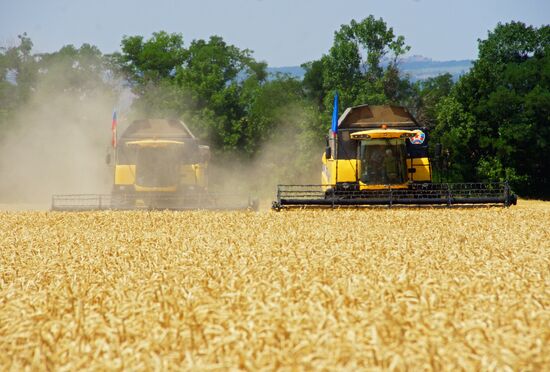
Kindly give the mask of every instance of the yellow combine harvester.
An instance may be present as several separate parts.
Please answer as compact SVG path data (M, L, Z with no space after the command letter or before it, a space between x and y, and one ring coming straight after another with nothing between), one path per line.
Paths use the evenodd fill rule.
M114 158L114 181L111 195L88 194L84 195L54 195L52 199L52 210L139 209L240 209L257 208L256 203L247 196L235 194L223 194L210 192L208 188L208 164L210 157L210 151L208 146L201 145L184 123L178 120L152 119L134 120L117 140L114 136L113 143L115 147ZM111 163L111 156L107 155L107 163Z
M498 204L509 205L516 204L517 197L511 191L507 183L432 183L432 167L428 153L428 134L426 128L422 128L404 107L388 105L376 106L363 105L349 108L336 121L336 115L328 138L326 150L322 156L321 185L278 185L277 200L272 203L275 210L290 207L319 206L406 205ZM441 147L436 145L436 149L440 152Z

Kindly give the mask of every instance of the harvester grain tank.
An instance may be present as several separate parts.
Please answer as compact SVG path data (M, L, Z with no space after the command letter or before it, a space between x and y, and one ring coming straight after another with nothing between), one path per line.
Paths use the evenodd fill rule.
M432 161L428 154L429 134L404 107L389 105L348 107L335 123L327 138L327 147L322 156L321 184L313 185L278 185L277 198L272 207L277 210L288 207L322 206L413 205L499 204L508 206L516 203L517 199L506 182L494 183L433 183ZM439 152L442 147L436 146Z
M242 209L255 208L257 203L248 196L236 193L224 194L210 192L208 182L208 165L210 158L209 146L201 145L184 123L178 120L154 119L134 120L120 136L113 141L116 145L114 153L114 178L112 193L108 195L89 194L85 195L54 195L52 199L52 210L129 209ZM106 160L109 164L113 162L109 153Z

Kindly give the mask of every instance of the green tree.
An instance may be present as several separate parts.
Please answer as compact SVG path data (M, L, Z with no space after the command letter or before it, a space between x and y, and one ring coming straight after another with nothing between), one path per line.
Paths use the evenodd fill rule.
M154 32L151 38L146 40L141 36L124 36L121 42L122 53L112 56L116 61L129 80L137 84L136 87L145 87L150 81L157 82L163 79L173 77L177 68L182 65L186 57L186 51L183 46L183 38L181 34L174 33L170 34L164 31Z
M109 66L115 76L119 76L130 84L133 92L136 96L132 104L133 116L140 117L179 117L189 110L190 95L179 86L176 81L176 74L187 58L188 52L184 47L183 35L175 33L170 34L164 31L153 32L151 37L145 40L143 36L124 36L121 42L121 52L111 55L109 59Z
M470 72L460 79L451 92L452 99L444 100L438 107L438 122L436 130L441 141L446 144L454 155L457 179L472 180L510 180L515 190L524 195L550 197L550 162L547 157L550 150L550 105L550 26L543 26L537 29L519 22L512 22L507 24L498 24L494 31L489 32L487 39L479 41L479 56ZM449 115L450 111L464 115Z
M323 78L323 64L321 60L317 60L302 64L301 67L306 71L303 78L302 83L303 89L306 95L318 108L321 113L325 109L324 105L324 101L326 93L324 87L325 86Z
M0 137L6 131L11 119L17 110L28 101L36 84L39 66L32 54L33 43L26 33L21 34L23 35L18 35L18 44L10 47L0 47Z
M408 80L401 77L398 67L399 58L411 48L405 44L404 36L395 35L393 29L387 25L383 19L376 19L371 15L359 22L352 20L349 25L343 25L334 35L334 42L329 52L318 61L314 61L303 65L306 71L304 79L304 88L309 96L316 101L324 101L319 106L325 113L326 119L331 114L333 93L336 89L340 94L341 108L366 103L373 104L396 103L406 100L412 89Z
M387 26L383 19L376 19L371 15L360 22L352 20L350 24L341 26L340 30L335 33L334 43L327 55L323 57L325 89L330 90L338 90L342 92L342 100L345 106L360 104L370 101L374 103L381 103L397 97L387 97L383 88L388 84L393 84L395 79L400 79L396 75L398 58L410 49L404 42L404 37L395 35L392 28ZM388 65L385 70L381 64L385 56L390 56Z
M415 117L418 121L430 128L435 127L437 120L437 105L446 97L450 95L454 84L451 73L447 73L433 77L432 77L419 81L415 84L415 89L413 101L411 105L414 109Z
M476 152L471 150L477 145L475 117L471 113L467 112L457 99L452 95L442 99L442 100L437 106L437 125L435 129L432 133L432 142L441 142L444 148L449 151L448 166L448 173L444 175L449 180L457 182L471 182L476 181L475 162Z
M297 135L299 130L294 131L300 123L296 120L296 113L305 106L304 98L300 81L285 75L281 75L272 80L265 83L256 91L245 120L252 125L248 125L247 137L256 141L250 143L253 147L248 152L253 153L264 143L273 137L276 131L290 131Z
M70 94L75 94L83 97L84 94L91 94L95 92L103 94L109 89L108 84L104 76L106 69L104 57L99 49L95 46L88 44L84 44L79 48L69 45L64 46L58 51L51 53L42 54L38 62L41 88L47 90L54 92L64 92Z
M246 117L250 102L255 92L265 80L267 76L265 63L254 61L249 50L242 50L232 45L227 45L220 36L212 36L208 41L198 40L193 41L187 51L186 58L182 66L177 69L176 78L177 84L184 90L189 93L191 110L187 113L186 118L202 137L208 138L213 148L228 152L239 152L250 153L254 147L253 142L258 139L248 136L252 131L247 127L251 125Z
M255 95L267 77L266 64L254 60L249 50L243 50L228 44L220 36L213 36L206 40L193 40L187 49L183 45L183 38L178 34L171 34L161 31L153 34L151 38L145 41L142 36L125 36L122 41L122 53L111 58L130 82L137 97L132 106L140 115L151 116L167 116L183 118L192 128L196 135L205 140L211 145L214 152L249 153L254 151L256 138L251 138L251 133L256 133L248 127L254 125L246 118Z

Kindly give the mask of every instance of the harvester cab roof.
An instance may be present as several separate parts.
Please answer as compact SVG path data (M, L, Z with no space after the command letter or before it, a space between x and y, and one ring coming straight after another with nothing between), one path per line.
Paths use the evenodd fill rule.
M357 130L371 128L381 128L384 126L389 129L395 128L399 129L420 128L421 126L405 107L393 105L377 105L373 106L367 105L361 105L348 108L342 114L338 121L338 130L347 129L355 129Z
M142 119L138 120L134 120L125 130L120 137L120 141L136 140L143 139L163 139L172 140L195 139L195 138L187 126L181 120L165 119Z

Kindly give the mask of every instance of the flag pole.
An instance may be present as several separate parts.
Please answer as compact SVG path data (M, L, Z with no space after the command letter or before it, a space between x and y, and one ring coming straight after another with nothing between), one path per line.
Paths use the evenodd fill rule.
M332 124L331 128L334 144L334 158L336 162L335 173L335 183L334 188L336 189L337 184L338 180L338 142L337 138L338 126L338 108L339 102L338 91L335 91L333 107Z

